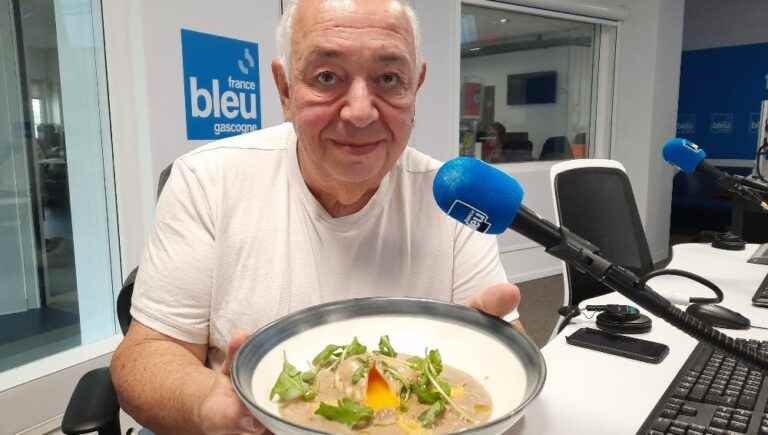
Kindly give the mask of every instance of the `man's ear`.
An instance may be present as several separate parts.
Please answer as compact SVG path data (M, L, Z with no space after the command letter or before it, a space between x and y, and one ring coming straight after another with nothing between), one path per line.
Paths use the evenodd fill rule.
M426 62L423 62L421 68L419 75L418 83L417 87L417 91L420 89L424 82L426 77L426 72L427 66Z
M285 70L284 66L280 60L276 59L272 61L271 66L273 76L281 102L282 107L285 120L287 121L291 121L290 106L290 88L288 84L287 76L288 72Z

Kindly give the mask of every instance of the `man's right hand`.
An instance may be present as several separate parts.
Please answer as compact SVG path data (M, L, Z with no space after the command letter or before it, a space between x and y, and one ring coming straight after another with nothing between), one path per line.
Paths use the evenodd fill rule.
M263 435L271 433L257 420L240 400L236 394L230 378L230 372L233 358L237 350L249 336L243 332L238 332L229 342L226 360L222 366L221 371L217 372L214 380L205 399L201 402L196 415L199 426L205 434L212 435L255 434Z

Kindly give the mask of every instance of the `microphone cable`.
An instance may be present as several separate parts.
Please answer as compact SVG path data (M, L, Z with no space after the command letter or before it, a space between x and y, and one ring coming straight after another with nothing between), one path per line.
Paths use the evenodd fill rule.
M687 302L692 303L719 303L723 301L724 295L721 289L714 283L699 275L687 271L676 269L660 269L662 270L653 271L643 276L639 281L639 286L644 287L649 280L656 277L664 275L669 275L685 277L697 282L711 289L715 294L716 298L694 297L689 298ZM558 314L563 318L560 322L557 331L558 335L569 324L572 319L584 313L584 309L576 305L569 305L558 308Z
M662 270L653 271L645 275L640 279L639 284L640 287L644 287L649 280L655 277L666 275L678 276L688 278L705 286L712 290L715 294L717 298L691 297L688 302L690 303L711 304L723 302L724 295L721 289L714 283L699 275L687 271L676 269L660 269Z

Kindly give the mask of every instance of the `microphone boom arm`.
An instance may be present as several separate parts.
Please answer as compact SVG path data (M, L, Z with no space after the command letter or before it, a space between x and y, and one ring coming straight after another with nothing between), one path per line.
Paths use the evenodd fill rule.
M562 260L626 297L656 316L661 318L697 340L706 342L734 356L764 373L768 373L768 354L758 352L758 348L736 340L724 334L678 308L647 285L641 285L640 280L633 272L619 265L615 265L603 257L595 245L573 233L565 227L559 227L541 217L521 204L516 218L509 227L545 247L545 251L551 255Z

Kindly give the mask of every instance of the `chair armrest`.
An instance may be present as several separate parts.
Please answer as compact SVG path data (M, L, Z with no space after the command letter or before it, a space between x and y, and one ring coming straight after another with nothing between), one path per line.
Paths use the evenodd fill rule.
M61 430L68 435L76 435L93 432L108 433L116 429L119 435L119 406L116 393L112 382L109 367L104 367L87 372L79 381L71 397L62 421Z

